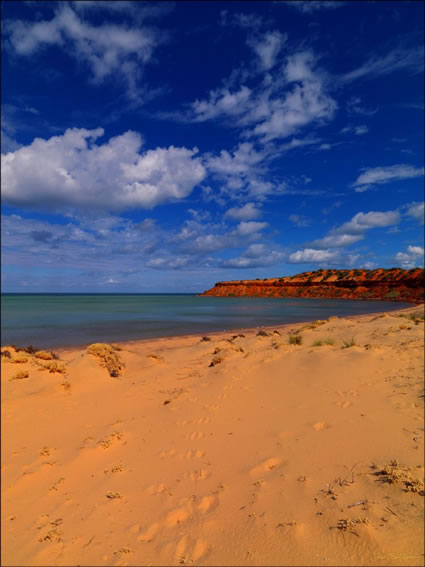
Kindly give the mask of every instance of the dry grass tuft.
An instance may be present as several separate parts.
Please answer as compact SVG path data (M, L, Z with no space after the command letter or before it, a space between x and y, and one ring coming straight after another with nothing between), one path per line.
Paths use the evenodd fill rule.
M87 346L87 353L91 354L95 356L100 359L101 366L105 367L108 371L111 377L116 377L120 375L122 370L125 366L124 362L121 359L112 346L105 343L95 343Z
M312 344L313 347L319 347L325 345L327 345L331 346L335 344L333 339L329 338L325 338L327 339L323 339L317 340L313 343Z
M40 350L41 351L37 351L34 355L36 359L37 358L43 360L52 360L56 357L55 356L52 352L48 351Z
M28 356L26 356L23 354L19 354L12 358L11 362L21 364L26 363L30 360Z
M223 362L224 358L220 356L214 356L210 364L209 363L209 367L213 367L218 364Z
M422 496L424 496L424 483L422 479L416 478L412 478L411 473L411 468L400 465L395 459L387 465L373 474L379 477L377 481L390 484L401 484L404 492L412 492L417 493Z
M50 374L51 373L55 373L66 374L66 368L64 364L56 361L54 360L48 360L43 363L38 363L40 367L39 370L48 370Z
M10 380L16 380L25 379L29 378L29 373L28 371L20 370L22 371L18 371Z
M292 345L296 345L300 346L301 345L303 340L302 335L298 334L292 334L294 335L289 335L288 342Z

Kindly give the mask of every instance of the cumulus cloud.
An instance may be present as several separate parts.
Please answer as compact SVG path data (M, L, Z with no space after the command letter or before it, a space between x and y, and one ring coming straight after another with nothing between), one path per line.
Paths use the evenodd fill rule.
M278 262L284 258L283 253L276 250L268 250L264 244L251 244L240 257L233 258L225 260L221 264L222 267L239 269L261 267L269 266Z
M353 216L351 220L335 229L335 234L359 234L373 228L381 228L398 224L400 220L400 213L397 211L391 211L381 212L371 211L367 213L360 212Z
M94 142L104 134L102 127L92 130L74 128L68 130L61 136L55 136L47 140L37 138L29 145L2 156L2 193L4 202L19 206L37 206L52 208L63 206L70 208L89 208L111 210L121 210L131 207L152 208L165 202L182 199L188 196L196 185L204 179L206 172L197 155L197 149L178 148L173 146L140 152L142 141L140 134L130 131L112 138L98 145Z
M291 214L288 218L290 221L298 227L305 227L310 226L311 222L308 218L302 215L295 214Z
M240 207L233 207L228 210L224 215L236 220L243 221L247 221L255 219L262 215L262 211L258 208L257 208L256 204L251 202L247 202L244 206Z
M87 65L91 73L90 78L96 84L101 84L107 79L118 77L126 81L128 94L134 99L138 96L136 82L140 77L143 66L151 60L154 51L161 41L159 34L153 29L141 26L133 27L104 22L100 25L95 25L83 20L80 16L69 4L64 3L59 6L51 20L28 21L16 20L9 20L4 24L10 45L19 56L32 56L42 48L52 47L65 49L68 54ZM119 4L117 1L109 4ZM84 12L79 7L78 12Z
M424 222L424 213L425 215L424 206L424 202L413 202L409 204L407 209L406 214L411 217L423 224Z
M419 168L406 164L397 164L392 166L377 167L371 168L365 168L361 174L352 185L355 189L356 192L363 192L376 184L382 184L394 181L419 177L424 175L424 168Z
M415 246L409 245L406 252L398 252L395 257L395 259L403 269L411 269L415 267L419 267L424 265L424 248L420 246Z
M268 222L247 221L243 221L238 224L235 233L241 236L250 236L256 234L268 226Z
M204 163L209 173L216 179L221 182L220 189L221 193L229 193L235 196L246 196L256 199L261 199L271 193L277 193L283 190L282 182L276 184L264 179L267 169L267 165L274 154L266 148L257 151L251 142L245 142L239 144L235 150L231 151L223 150L217 155L209 155L205 156Z
M360 255L344 254L339 250L333 250L329 249L325 250L309 248L304 248L306 249L296 251L289 256L288 263L314 263L324 265L330 265L353 266L358 260Z
M364 239L364 236L367 231L374 228L383 228L396 225L400 222L400 213L396 211L379 212L371 211L367 213L360 212L353 216L351 220L331 230L329 234L322 238L315 240L310 244L316 248L321 248L325 249L332 248L339 248L347 246Z

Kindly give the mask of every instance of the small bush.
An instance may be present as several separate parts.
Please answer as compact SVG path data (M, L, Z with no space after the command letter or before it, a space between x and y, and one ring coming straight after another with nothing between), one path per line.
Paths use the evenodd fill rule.
M204 342L211 341L211 338L207 336L204 336L202 337L200 342Z
M262 330L258 331L258 332L256 336L262 336L267 337L265 336L270 336L270 334Z
M11 359L11 355L10 351L5 349L1 351L1 356L7 358L7 359Z
M294 345L301 345L302 343L302 335L298 334L292 334L294 335L289 335L289 341L288 339L289 344Z
M330 346L334 345L334 340L330 338L326 338L328 339L323 339L315 341L312 345L313 347L317 347L325 345L329 345Z
M343 349L352 347L356 345L354 338L353 338L348 341L343 341L343 345L342 347Z

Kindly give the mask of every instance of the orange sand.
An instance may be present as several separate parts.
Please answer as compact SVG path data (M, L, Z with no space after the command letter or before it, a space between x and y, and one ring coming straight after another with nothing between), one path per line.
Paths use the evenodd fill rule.
M423 565L423 341L424 325L398 315L421 312L418 306L395 313L336 319L301 331L302 346L288 344L288 335L305 324L267 329L269 336L258 336L255 329L242 332L245 336L228 341L235 333L210 334L210 342L195 336L123 343L117 353L126 365L121 375L113 379L98 359L83 348L56 350L66 374L42 368L48 361L29 356L27 362L12 362L18 355L11 349L12 360L2 356L3 419L2 438L2 560L4 566L53 565ZM313 341L331 338L335 345L312 346ZM11 379L19 371L28 372L28 378ZM355 346L340 347L354 337Z

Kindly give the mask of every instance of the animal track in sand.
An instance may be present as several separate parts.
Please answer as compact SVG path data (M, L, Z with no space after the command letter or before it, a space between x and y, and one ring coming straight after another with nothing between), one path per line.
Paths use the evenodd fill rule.
M204 513L205 513L214 509L218 506L219 502L218 497L211 495L207 496L203 496L198 506L198 510Z
M208 544L205 540L201 539L194 540L187 536L183 536L179 541L176 548L175 552L175 556L178 563L182 565L195 562L205 555L209 548Z
M186 479L188 478L192 481L197 481L201 480L202 481L208 479L211 475L209 471L205 469L198 469L200 470L196 470L185 472L182 478Z
M183 425L202 424L206 424L210 422L210 418L206 416L206 417L197 418L190 420L179 420L175 423L178 425Z
M163 451L159 454L160 458L163 458L174 457L176 454L177 453L175 449L172 449L168 451Z
M198 449L191 449L184 453L180 454L178 458L191 459L197 459L201 458L205 455L205 451L202 451Z
M261 475L262 473L270 471L280 465L282 461L278 458L270 458L265 461L259 465L250 470L250 474L253 476Z
M150 485L147 490L148 493L154 495L158 495L165 494L168 490L168 486L163 483L159 483L161 484L154 485Z
M138 541L145 542L151 542L158 532L160 530L161 526L159 523L155 523L151 525L138 536Z
M352 405L354 403L350 401L338 401L340 402L336 402L336 406L343 408L346 408Z
M327 423L323 421L319 421L321 422L316 422L313 426L316 431L321 431L330 428L331 426Z
M190 440L195 440L202 439L205 435L205 433L200 431L193 431L195 432L188 433L185 437L185 439Z
M169 512L166 517L165 522L166 527L173 527L182 523L186 521L191 515L191 511L190 507L186 505L175 509Z

